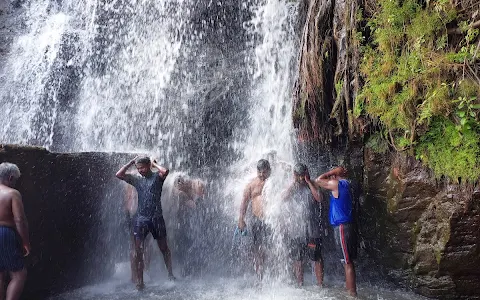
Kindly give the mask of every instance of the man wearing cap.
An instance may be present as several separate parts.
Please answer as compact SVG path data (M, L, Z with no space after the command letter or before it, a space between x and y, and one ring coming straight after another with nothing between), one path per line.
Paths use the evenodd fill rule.
M329 220L334 229L335 241L341 261L344 265L347 290L351 296L356 296L356 279L354 265L353 261L356 257L356 237L353 225L352 209L353 205L352 198L350 191L350 183L345 179L347 174L346 170L342 167L338 167L321 175L315 180L315 184L320 187L330 191L330 197Z
M293 170L294 180L287 190L283 192L282 197L284 201L288 201L286 211L288 211L288 223L285 230L290 257L293 261L293 271L299 286L303 285L303 261L305 256L308 256L310 260L314 262L314 270L318 286L322 286L323 282L323 269L321 251L321 246L320 229L317 221L320 216L313 215L317 210L314 208L323 200L321 195L310 178L308 170L305 164L300 163L295 165Z
M143 249L146 236L151 233L163 255L170 279L175 279L172 272L171 253L167 244L165 223L162 212L161 199L163 184L169 172L169 170L159 165L153 160L148 157L137 157L122 167L116 174L116 177L135 187L138 195L138 205L137 210L132 219L133 227L133 232L135 239L135 255L137 266L136 287L140 290L144 288L143 273L144 266L143 257ZM135 164L139 175L127 174L127 170ZM152 166L156 169L154 172Z
M263 272L263 265L265 257L265 250L270 230L269 226L265 223L264 208L265 203L262 193L265 184L271 173L270 163L264 159L260 159L257 163L257 176L245 187L240 208L240 215L238 224L238 228L242 231L246 229L245 216L248 204L251 200L253 216L249 231L252 233L253 237L254 267L258 277L262 280Z

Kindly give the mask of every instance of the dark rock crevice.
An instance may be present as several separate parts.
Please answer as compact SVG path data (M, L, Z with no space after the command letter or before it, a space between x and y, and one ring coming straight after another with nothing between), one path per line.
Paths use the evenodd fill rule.
M22 174L17 186L22 195L26 214L29 223L32 252L27 261L29 273L22 299L43 299L56 293L108 278L114 273L115 250L120 248L123 240L118 221L115 225L118 230L112 230L105 228L115 222L100 222L100 220L120 219L121 214L122 189L119 181L114 176L116 169L122 164L116 160L124 157L120 154L94 153L62 154L48 152L43 148L0 145L0 162L8 161L18 165Z

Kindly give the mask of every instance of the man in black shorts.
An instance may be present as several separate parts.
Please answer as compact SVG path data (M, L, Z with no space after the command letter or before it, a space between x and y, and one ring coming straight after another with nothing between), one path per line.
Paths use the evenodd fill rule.
M290 186L283 194L283 199L288 201L287 206L289 221L286 227L286 235L288 242L290 258L293 260L293 269L298 285L303 285L303 261L306 255L310 260L314 262L314 269L318 285L322 287L323 281L323 271L321 249L320 228L315 227L319 225L316 221L318 216L313 215L315 205L322 200L321 195L311 181L309 175L307 167L303 164L296 164L294 168L294 181Z
M133 228L133 232L135 239L135 258L137 266L136 287L140 290L144 288L143 275L144 264L143 259L143 251L145 238L150 232L157 243L159 248L163 255L170 279L175 279L172 272L171 253L167 244L165 222L162 215L161 196L163 184L170 170L160 166L153 160L148 157L136 157L123 167L116 173L116 177L130 184L136 189L138 196L138 207L136 212L132 219ZM135 165L140 176L131 174L126 174L126 170ZM151 167L155 167L158 171L152 171Z
M250 226L253 237L253 248L254 264L255 270L259 279L263 279L263 265L265 260L267 239L268 235L270 234L269 227L265 222L265 216L264 212L265 201L263 193L263 189L267 179L270 177L271 171L270 163L264 159L260 159L257 163L257 176L245 187L240 208L240 213L238 227L242 232L246 227L245 216L249 202L251 202L252 212L252 221Z

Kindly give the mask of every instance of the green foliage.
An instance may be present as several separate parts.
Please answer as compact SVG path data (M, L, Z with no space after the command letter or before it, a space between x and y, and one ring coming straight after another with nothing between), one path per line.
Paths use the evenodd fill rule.
M366 143L366 146L374 151L374 152L379 153L386 153L388 150L388 145L387 140L383 137L381 133L375 133L369 137Z
M366 81L355 102L354 116L367 115L379 121L392 145L398 150L410 149L439 175L446 175L453 178L463 177L474 180L480 177L479 147L480 127L480 87L478 83L462 77L458 66L476 60L476 42L479 38L479 30L470 28L467 23L459 23L464 36L460 45L448 45L447 25L457 18L457 12L448 0L431 0L426 2L419 0L378 0L379 10L367 24L372 34L371 39L363 48L363 58L360 69ZM454 144L458 147L458 151L453 151Z
M480 172L480 150L479 145L480 135L477 131L470 127L464 126L459 128L452 121L442 118L437 118L432 123L428 132L420 138L419 144L416 150L417 157L423 160L433 169L436 174L448 174L452 179L464 178L469 179L474 181L478 179Z

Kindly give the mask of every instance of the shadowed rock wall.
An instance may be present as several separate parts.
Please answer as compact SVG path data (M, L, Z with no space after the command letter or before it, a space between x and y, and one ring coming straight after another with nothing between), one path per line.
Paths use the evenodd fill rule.
M106 226L111 225L105 220L111 220L108 215L117 215L121 210L121 184L113 175L122 162L115 162L115 158L122 156L102 153L59 154L49 152L41 148L0 145L0 162L8 161L19 165L22 175L17 187L22 194L26 213L29 222L32 253L28 259L29 271L28 279L23 296L24 299L41 299L51 294L103 279L111 275L114 270L114 254L110 249L115 237L108 236Z
M480 263L480 219L479 208L480 193L478 187L448 183L435 179L432 173L413 158L398 154L376 154L366 147L364 159L365 167L365 202L363 206L361 218L363 236L368 252L374 260L384 266L392 279L405 285L426 296L444 299L480 299L480 271L478 267Z

